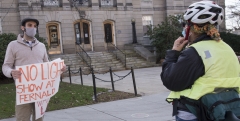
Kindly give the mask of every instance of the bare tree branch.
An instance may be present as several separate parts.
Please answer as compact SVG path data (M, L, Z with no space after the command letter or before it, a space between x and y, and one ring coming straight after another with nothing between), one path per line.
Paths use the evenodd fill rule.
M227 7L229 11L227 12L225 13L227 13L226 18L226 19L231 20L232 24L231 22L233 28L236 30L236 29L240 29L240 7L239 9L240 4L240 0L234 5L231 5L227 6Z

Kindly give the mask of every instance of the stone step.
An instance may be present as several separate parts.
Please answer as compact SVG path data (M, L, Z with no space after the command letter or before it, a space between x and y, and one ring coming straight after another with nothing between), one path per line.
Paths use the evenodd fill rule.
M121 70L125 70L124 64L125 60L125 55L118 51L113 51L113 53L107 52L87 52L88 54L91 58L91 64L95 71L100 73L101 72L108 72L110 66L114 71ZM84 72L89 73L90 71L90 69L85 62L79 55L75 54L67 54L65 55L57 55L51 56L52 59L61 57L60 58L64 59L66 65L69 65L71 68L71 70L75 70L78 71L80 67L81 67ZM131 50L124 50L126 51L122 51L126 54L126 66L129 70L131 67L136 68L142 68L146 67L157 66L152 63L147 62L147 61L138 55L135 51ZM122 62L123 60L123 64Z

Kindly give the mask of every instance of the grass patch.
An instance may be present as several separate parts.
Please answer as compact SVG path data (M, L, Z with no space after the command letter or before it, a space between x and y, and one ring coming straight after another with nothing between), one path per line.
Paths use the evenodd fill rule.
M0 84L0 119L5 118L11 117L15 115L14 112L15 114L15 107L16 91L15 86L12 82L11 84L3 84L5 85Z
M50 102L48 105L47 111L50 111L63 109L80 106L88 105L97 103L102 102L114 101L115 100L130 98L135 97L134 94L130 93L122 92L118 91L112 92L108 92L108 89L101 88L97 88L97 93L99 93L98 98L98 102L93 101L92 96L93 98L93 87L89 86L85 86L73 84L66 83L61 81L60 85L59 90L57 94L51 98ZM0 119L9 118L14 116L15 114L15 104L16 92L14 83L10 83L12 84L0 84Z

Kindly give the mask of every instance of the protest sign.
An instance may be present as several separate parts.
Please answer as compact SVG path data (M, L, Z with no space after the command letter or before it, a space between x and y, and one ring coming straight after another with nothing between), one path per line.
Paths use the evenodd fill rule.
M16 66L16 70L20 70L22 74L20 78L15 80L16 90L16 101L17 105L19 105L36 102L35 105L36 115L37 115L41 117L44 113L46 109L48 103L51 97L55 95L58 91L60 80L61 69L63 68L64 62L63 60L57 59L55 60L50 62L35 64L20 66Z
M47 108L48 104L50 100L50 99L51 98L47 99L41 101L35 102L35 113L36 115L35 116L36 120L44 115L45 112Z

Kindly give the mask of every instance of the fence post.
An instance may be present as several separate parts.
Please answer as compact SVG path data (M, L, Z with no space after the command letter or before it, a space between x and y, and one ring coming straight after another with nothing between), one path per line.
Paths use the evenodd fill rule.
M79 70L80 73L81 85L83 85L83 80L82 75L82 71L81 66Z
M69 65L68 68L69 74L70 84L72 84L71 78L71 74L70 67Z
M132 67L131 66L131 71L132 75L133 83L134 88L135 96L137 96L137 92L135 80L134 71Z
M95 77L94 72L92 67L91 69L92 73L93 84L94 96L96 102L97 100L96 87Z
M113 79L111 66L109 70L110 72L110 74L112 86L112 90L115 91Z

